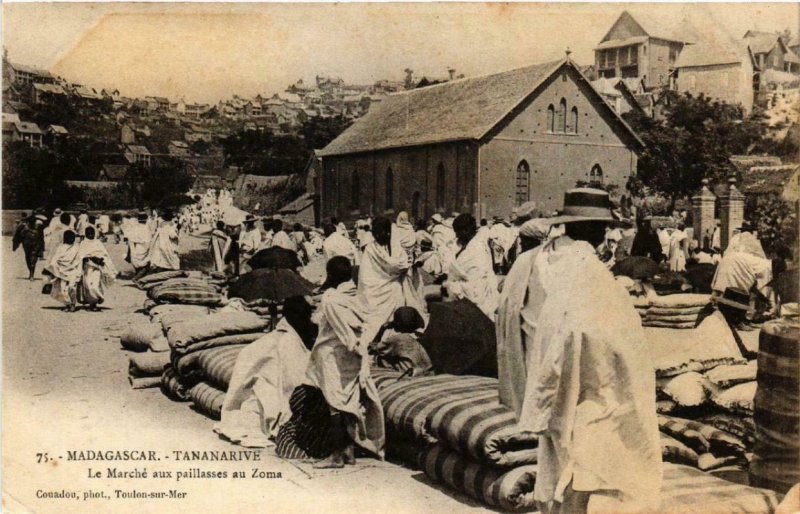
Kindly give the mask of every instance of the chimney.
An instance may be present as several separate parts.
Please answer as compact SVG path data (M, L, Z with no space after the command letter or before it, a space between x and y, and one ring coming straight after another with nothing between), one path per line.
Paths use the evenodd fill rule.
M454 80L456 70L453 68L448 68L447 70L447 72L448 70L449 80Z

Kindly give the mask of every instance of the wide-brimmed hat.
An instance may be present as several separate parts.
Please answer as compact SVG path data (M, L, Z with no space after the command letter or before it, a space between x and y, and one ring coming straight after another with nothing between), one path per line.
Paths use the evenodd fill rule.
M149 216L147 212L146 212L141 211L137 213L137 220L140 221L147 221Z
M253 215L252 214L248 214L243 221L244 224L250 224L255 223L256 219L257 218Z
M567 191L564 196L564 208L555 216L548 219L551 224L559 224L583 221L604 221L611 222L615 220L612 211L612 204L608 192L600 189L592 188L576 188Z
M440 224L443 222L443 218L441 214L437 213L434 213L431 218L432 222Z
M715 303L722 304L742 310L747 311L750 307L749 303L750 301L750 296L748 292L738 288L728 287L724 292L722 296L715 297Z

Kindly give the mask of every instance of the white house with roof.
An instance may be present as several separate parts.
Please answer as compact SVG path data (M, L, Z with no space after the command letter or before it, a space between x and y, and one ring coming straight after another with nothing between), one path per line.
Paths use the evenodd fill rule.
M19 121L14 123L12 130L12 141L21 141L27 143L32 147L43 147L43 133L37 124L31 122Z
M675 63L684 47L694 42L697 37L683 20L669 17L655 17L650 13L625 10L619 17L595 48L595 66L600 78L640 78L648 90L670 86L670 79Z

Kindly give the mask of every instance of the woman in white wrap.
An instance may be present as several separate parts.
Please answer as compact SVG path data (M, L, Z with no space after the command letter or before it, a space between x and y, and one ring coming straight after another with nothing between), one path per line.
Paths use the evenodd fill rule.
M63 234L62 242L55 250L44 270L52 276L52 284L51 297L65 305L65 311L72 312L76 311L77 295L77 289L82 273L79 246L76 242L76 234L70 230L65 230Z
M163 223L159 226L154 235L148 253L149 261L151 268L166 270L180 270L179 246L179 236L173 223L172 222L172 213L165 213L163 217Z
M221 412L221 421L215 425L214 431L235 443L248 447L266 447L272 445L271 439L277 436L279 429L291 416L289 401L295 388L303 383L309 360L310 351L318 332L316 327L311 321L312 308L303 297L291 297L284 302L283 310L284 316L273 331L248 345L239 353Z
M224 273L226 266L224 258L227 253L228 248L230 244L230 239L224 229L226 225L221 221L217 221L216 227L212 232L210 237L209 246L214 262L214 267L215 271Z
M385 441L383 411L376 387L369 373L368 345L362 334L365 318L364 307L358 299L355 284L351 281L352 269L347 258L338 256L327 262L327 283L329 287L322 296L315 318L320 333L311 352L309 365L306 374L306 383L321 390L332 412L333 445L335 449L330 457L314 465L319 468L340 468L347 464L355 463L353 443L382 459Z
M477 231L475 219L470 214L461 214L454 220L454 228L460 248L448 271L448 278L445 285L449 296L455 299L465 298L477 305L485 315L494 321L499 297L497 281L493 271L492 260L488 246L479 238L474 237Z
M375 240L366 247L362 257L358 278L358 297L367 310L367 319L363 333L364 341L371 342L383 324L390 320L397 308L406 305L402 283L411 264L407 254L399 247L391 246L391 222L386 218L380 217L373 220L372 231Z
M93 227L89 226L85 228L84 239L80 244L79 253L79 258L82 264L82 278L78 295L81 302L88 305L90 311L98 311L97 305L104 302L106 289L112 285L117 275L117 271L103 243L96 239L96 233Z
M393 254L401 251L405 253L412 264L415 262L417 250L417 237L413 226L408 219L408 215L405 211L401 211L391 229L391 246ZM413 307L423 318L426 324L428 319L423 290L424 286L419 270L416 266L411 266L406 274L401 277L401 285L405 306Z

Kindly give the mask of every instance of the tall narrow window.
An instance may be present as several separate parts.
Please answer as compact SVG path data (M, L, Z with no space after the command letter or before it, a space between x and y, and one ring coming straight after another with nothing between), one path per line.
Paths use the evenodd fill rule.
M385 191L386 209L388 210L393 208L393 172L390 166L386 171L385 182Z
M515 191L515 202L517 206L521 205L529 200L529 185L530 169L526 160L523 160L517 165Z
M411 215L415 222L419 219L419 209L420 193L419 191L415 191L412 196Z
M571 131L576 134L578 133L578 111L577 107L573 106L571 110Z
M446 177L444 165L440 162L437 168L436 183L436 207L441 208L445 207L445 187Z
M595 164L591 169L590 174L590 182L603 183L603 170L599 164Z
M567 104L566 99L562 98L559 105L557 124L556 130L559 132L566 132L566 124Z
M354 170L352 174L351 185L351 209L355 210L359 209L360 185L360 181L359 177L358 172Z
M548 118L547 122L548 132L555 132L555 111L554 106L550 103L547 110Z

